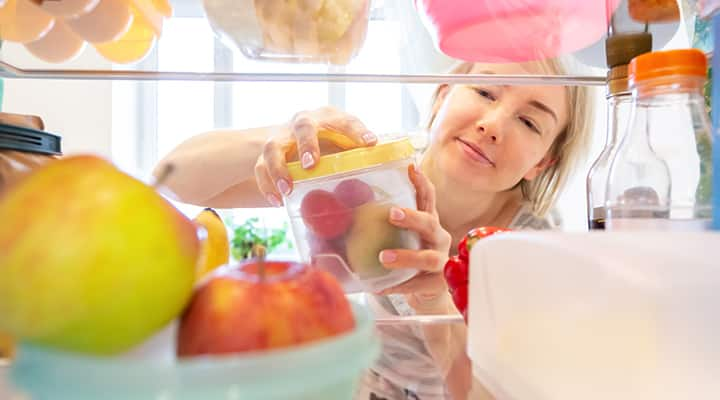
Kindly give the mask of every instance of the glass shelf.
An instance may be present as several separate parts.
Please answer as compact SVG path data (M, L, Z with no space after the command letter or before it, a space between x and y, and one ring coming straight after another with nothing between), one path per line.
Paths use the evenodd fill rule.
M465 84L491 82L495 84L518 85L575 85L604 86L606 80L605 76L535 75L460 74L388 74L328 73L311 73L213 72L167 71L118 70L75 70L18 68L4 61L0 61L0 76L8 78L40 79L114 80L155 81L204 81L227 82L239 81L248 82L320 82L343 83L347 82L364 83L412 83L416 84L431 83Z
M396 83L419 84L492 82L496 84L527 85L577 85L600 86L605 84L605 67L598 68L597 60L604 58L604 38L598 38L597 42L577 53L566 55L577 67L562 75L516 75L456 74L448 73L459 61L440 52L412 2L372 0L368 13L367 34L357 54L346 65L316 64L276 61L262 61L249 58L248 51L241 49L229 40L220 38L206 14L204 6L209 1L193 0L170 0L174 13L163 21L161 34L143 60L128 64L115 64L107 60L89 43L75 59L57 63L45 62L29 51L26 44L4 41L0 50L0 77L16 79L106 80L157 81L267 82ZM182 70L164 68L156 61L163 47L184 45L187 49L188 63ZM199 54L192 49L202 43L215 50L209 54ZM201 68L191 59L206 57Z

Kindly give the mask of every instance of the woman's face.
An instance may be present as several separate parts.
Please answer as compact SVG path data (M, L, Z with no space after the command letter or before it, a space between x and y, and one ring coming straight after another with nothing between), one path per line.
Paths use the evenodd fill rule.
M544 169L552 164L548 151L555 139L568 123L569 113L565 88L560 86L512 86L479 84L481 85L457 85L445 88L437 100L439 108L431 129L431 142L426 154L435 172L463 187L490 192L498 192L508 190L524 179L532 180ZM526 66L516 64L500 65L474 64L471 73L517 74L538 74L542 71L529 71Z

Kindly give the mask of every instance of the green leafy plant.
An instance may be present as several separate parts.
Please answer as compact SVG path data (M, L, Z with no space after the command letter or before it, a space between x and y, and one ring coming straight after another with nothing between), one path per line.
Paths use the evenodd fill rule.
M239 260L250 258L252 253L252 249L255 244L262 244L270 252L277 248L284 246L288 248L292 248L292 244L287 237L287 223L281 228L268 229L260 225L260 219L256 217L245 220L241 225L236 225L232 228L233 234L231 241L231 252L234 259ZM233 226L233 224L228 224L228 226Z

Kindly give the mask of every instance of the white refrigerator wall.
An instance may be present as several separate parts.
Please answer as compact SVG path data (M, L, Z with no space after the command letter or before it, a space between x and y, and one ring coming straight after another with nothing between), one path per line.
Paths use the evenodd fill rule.
M66 154L93 152L110 158L112 154L112 81L37 80L25 79L6 79L2 110L6 112L38 115L44 120L47 131L61 135L63 139L63 149ZM42 62L33 56L21 46L10 43L3 43L2 55L25 68L58 68L54 65ZM66 66L71 69L110 69L112 64L104 60L93 51L86 50L75 60Z

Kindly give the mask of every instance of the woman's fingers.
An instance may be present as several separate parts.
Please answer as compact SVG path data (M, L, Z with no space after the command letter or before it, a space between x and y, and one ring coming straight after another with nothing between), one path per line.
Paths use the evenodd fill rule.
M274 182L270 176L269 171L262 157L257 163L255 167L255 176L257 185L260 191L271 205L275 207L279 207L283 204L280 195Z
M292 120L290 128L293 136L297 144L299 158L303 168L310 168L314 166L320 155L320 149L318 139L318 124L315 118L308 112L300 112Z
M448 257L441 252L436 250L419 250L397 249L387 249L380 252L379 257L380 262L388 269L402 269L409 268L421 270L429 272L438 272L442 271L445 260Z
M395 226L417 232L422 240L431 247L435 248L442 247L450 243L450 235L441 227L437 216L425 211L419 211L407 208L391 207L389 215L389 222Z
M430 181L423 173L412 164L408 168L408 175L416 191L417 206L418 210L429 212L433 214L437 214L436 207L436 198L434 185Z
M360 120L348 114L341 113L330 119L324 124L327 128L345 135L359 146L365 145L370 146L377 143L377 136L370 131Z
M264 146L262 158L270 180L278 192L283 195L288 195L292 190L292 180L289 175L286 164L284 147L274 140L270 140ZM256 178L257 176L257 169L256 171Z

